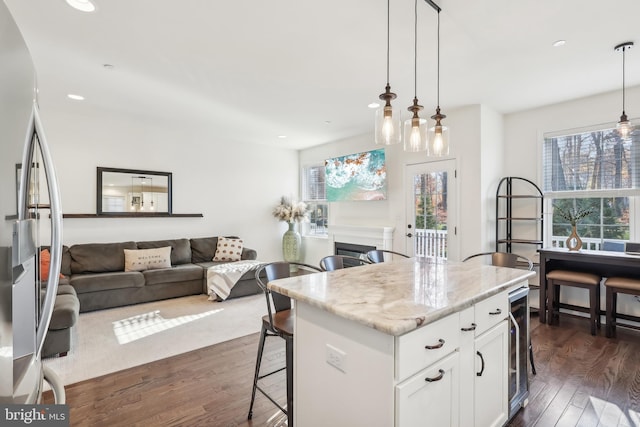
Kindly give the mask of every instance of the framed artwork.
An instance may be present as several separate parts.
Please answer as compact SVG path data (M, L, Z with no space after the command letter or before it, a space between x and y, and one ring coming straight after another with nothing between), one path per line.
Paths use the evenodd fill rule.
M387 196L385 149L376 150L331 158L325 160L326 198L328 202L343 201L370 200L385 200Z

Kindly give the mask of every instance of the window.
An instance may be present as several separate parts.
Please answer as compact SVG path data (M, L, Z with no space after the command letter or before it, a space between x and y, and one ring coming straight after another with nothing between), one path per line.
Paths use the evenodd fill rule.
M306 235L314 235L327 236L328 214L328 205L326 201L325 178L325 169L324 164L304 167L302 173L302 196L303 200L310 208L309 226Z
M591 209L592 213L578 222L577 231L582 240L584 249L593 250L600 250L605 242L619 242L633 239L634 211L633 207L636 199L640 196L638 183L640 176L637 169L640 165L639 152L637 145L640 141L637 130L626 139L620 137L614 126L610 126L578 130L545 135L543 150L543 189L547 202L546 211L550 213L555 205L565 209ZM572 226L555 211L546 234L551 240L547 245L563 247Z

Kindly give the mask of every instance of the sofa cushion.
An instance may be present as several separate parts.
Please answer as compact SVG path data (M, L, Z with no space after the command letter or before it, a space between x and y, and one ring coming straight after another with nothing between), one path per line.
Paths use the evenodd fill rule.
M168 246L172 247L171 254L171 265L187 264L191 263L192 255L192 251L189 240L185 238L185 239L162 240L156 241L151 241L137 242L137 249L145 249L160 248Z
M171 268L171 252L172 250L170 246L160 248L131 250L125 249L125 266L124 271L141 271L155 269Z
M207 262L212 260L215 254L217 246L218 237L209 237L205 238L196 238L190 239L190 243L192 252L192 262L195 263Z
M217 248L214 256L212 261L224 261L229 262L236 261L240 261L242 257L242 250L244 245L242 239L232 239L224 237L219 237L217 244Z
M71 277L70 283L76 290L78 294L116 289L130 288L135 287L143 287L145 283L144 277L141 272L122 272L117 272L97 274L78 274Z
M166 283L183 282L195 280L203 280L203 270L200 266L192 264L182 264L168 269L152 270L147 270L143 272L145 280L145 286L149 286Z
M79 302L75 295L67 294L59 294L55 300L54 307L49 326L49 329L54 330L59 330L69 328L75 325L79 314Z
M73 245L69 249L69 253L71 257L71 273L75 274L90 273L115 272L124 272L124 249L137 249L136 243L132 241L128 242L99 244L99 243Z

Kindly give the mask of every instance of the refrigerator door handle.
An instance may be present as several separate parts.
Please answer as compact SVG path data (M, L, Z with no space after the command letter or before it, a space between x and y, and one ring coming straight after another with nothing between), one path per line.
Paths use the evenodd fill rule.
M40 355L49 326L57 293L62 257L62 214L59 189L53 163L40 118L36 101L34 100L32 111L32 118L30 128L28 144L38 144L41 153L49 191L51 226L51 241L50 250L51 256L50 269L41 316L36 335L36 354ZM31 146L27 153L32 152L37 147Z
M515 351L516 361L515 359L516 383L516 391L514 395L517 396L520 391L520 383L519 379L520 375L520 356L519 345L520 329L518 324L515 318L511 312L509 312L509 316L513 325L515 329L515 335L516 333L515 340L516 346Z

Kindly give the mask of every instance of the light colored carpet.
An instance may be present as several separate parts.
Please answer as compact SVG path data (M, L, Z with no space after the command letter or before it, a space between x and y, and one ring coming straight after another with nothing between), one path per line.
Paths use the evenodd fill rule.
M208 301L206 295L192 296L80 314L79 319L72 333L72 347L67 356L44 359L44 363L53 369L66 385L158 360L260 331L262 316L266 314L266 304L264 295L260 294L221 302Z

